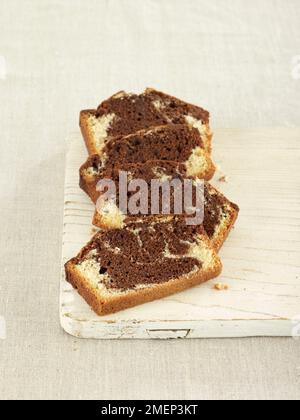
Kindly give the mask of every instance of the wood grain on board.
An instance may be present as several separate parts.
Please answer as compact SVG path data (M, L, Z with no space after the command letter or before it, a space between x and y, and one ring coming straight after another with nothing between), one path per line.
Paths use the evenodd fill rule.
M216 130L214 139L213 154L219 169L212 183L240 206L240 215L235 227L220 253L224 266L223 273L218 279L176 295L104 317L98 317L64 279L64 271L61 280L61 324L69 334L84 338L181 338L259 336L288 336L292 335L300 315L300 129L278 128L249 130L233 129ZM66 168L65 201L63 246L63 263L74 256L96 231L91 222L94 208L88 197L78 187L78 170L86 157L86 152L79 132L70 136ZM213 288L217 281L229 285L228 290L218 291ZM226 174L226 182L221 182L222 176Z

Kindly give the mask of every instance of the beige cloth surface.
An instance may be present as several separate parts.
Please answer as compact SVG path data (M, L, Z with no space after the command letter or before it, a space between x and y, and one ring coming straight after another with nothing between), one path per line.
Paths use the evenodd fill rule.
M162 341L79 341L65 334L59 326L58 307L61 249L65 144L67 133L77 128L79 109L96 106L100 100L121 89L140 91L146 86L152 86L201 104L211 110L214 127L299 126L300 72L297 66L300 49L300 0L190 0L186 1L172 0L0 0L0 97L1 101L0 170L1 215L0 258L1 267L0 296L0 326L6 321L6 340L0 340L0 398L163 398L252 399L300 398L300 342L290 339L265 339Z

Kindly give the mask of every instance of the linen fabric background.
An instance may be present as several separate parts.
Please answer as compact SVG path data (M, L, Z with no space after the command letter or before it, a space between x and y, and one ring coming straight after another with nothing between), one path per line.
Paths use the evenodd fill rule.
M1 104L0 167L1 219L0 252L1 273L0 288L0 326L6 324L6 340L0 340L0 398L39 399L61 398L128 399L155 398L255 399L300 398L299 342L291 339L263 339L164 341L80 341L65 334L59 324L58 310L66 137L70 131L78 130L79 109L96 106L103 99L121 89L138 92L149 86L166 91L211 110L213 128L299 126L300 106L300 0L157 0L0 0L0 94ZM289 138L282 138L287 148Z

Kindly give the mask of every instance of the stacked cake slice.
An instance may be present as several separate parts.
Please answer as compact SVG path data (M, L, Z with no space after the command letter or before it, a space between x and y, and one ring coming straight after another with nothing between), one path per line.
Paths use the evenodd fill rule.
M148 89L142 94L138 95L121 92L104 101L96 110L81 111L80 125L90 156L80 169L80 186L96 205L93 224L101 229L79 255L66 264L66 277L98 315L108 314L181 291L218 276L221 271L221 262L217 254L229 233L238 215L238 208L207 182L214 176L215 168L210 154L212 136L209 125L209 113L203 109L152 89ZM200 179L205 181L203 189L204 219L202 225L188 225L186 213L178 214L175 210L175 202L178 197L172 188L170 197L173 204L166 213L155 215L151 213L151 187L153 181L166 182L191 182L194 199ZM120 208L119 185L121 172L127 174L127 183L141 179L148 188L146 213L140 214L125 212ZM114 199L103 201L104 191L98 187L103 180L110 181L117 187ZM163 207L158 196L158 208ZM134 192L127 192L128 200Z
M102 179L112 179L118 187L120 171L126 171L129 175L130 179L142 179L146 181L149 186L149 195L151 190L150 185L152 181L156 179L161 180L169 179L170 183L174 179L182 181L191 178L187 176L185 166L180 163L169 161L149 161L145 163L127 164L119 164L112 167L99 164L99 157L92 155L80 169L80 184L82 189L88 194L92 201L96 204L101 194L97 189L98 182ZM238 213L238 207L226 198L209 183L205 181L204 190L204 218L203 225L210 240L215 249L219 250L225 240L237 217ZM105 207L97 206L94 216L93 223L96 226L103 229L123 228L130 221L136 217L129 214L123 214L117 205L108 202ZM175 203L171 194L171 204ZM139 217L145 220L149 216ZM151 206L150 196L148 202ZM118 195L116 202L119 203ZM110 211L106 211L108 207Z
M202 108L189 104L169 95L160 92L153 89L146 89L145 92L139 95L120 92L105 101L95 110L86 110L81 112L80 117L80 125L88 150L90 154L99 153L109 138L112 137L128 135L144 129L171 124L186 124L190 127L195 128L199 131L206 150L210 152L212 135L209 125L209 113Z

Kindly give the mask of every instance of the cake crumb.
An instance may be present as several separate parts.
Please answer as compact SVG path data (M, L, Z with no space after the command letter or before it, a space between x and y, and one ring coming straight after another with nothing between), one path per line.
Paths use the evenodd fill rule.
M228 181L228 177L226 175L222 175L219 179L219 182L222 182L227 183Z
M228 290L229 288L230 287L226 284L221 283L217 283L214 285L214 289L219 291Z

